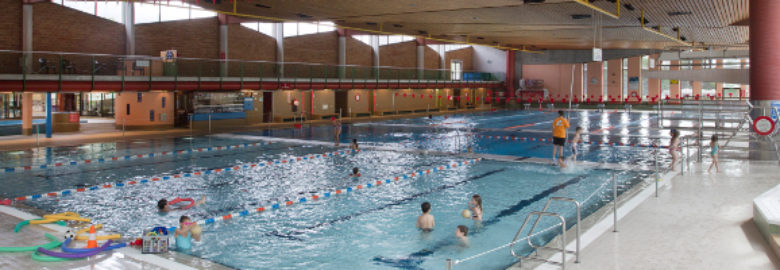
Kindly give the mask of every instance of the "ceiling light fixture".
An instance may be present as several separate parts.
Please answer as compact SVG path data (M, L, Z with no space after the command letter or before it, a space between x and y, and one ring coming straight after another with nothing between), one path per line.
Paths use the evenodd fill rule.
M689 15L690 15L693 13L689 11L672 11L667 13L670 16Z
M572 13L571 18L575 20L582 19L587 19L593 17L589 14L573 14Z
M270 9L271 7L266 5L260 4L255 4L256 7Z

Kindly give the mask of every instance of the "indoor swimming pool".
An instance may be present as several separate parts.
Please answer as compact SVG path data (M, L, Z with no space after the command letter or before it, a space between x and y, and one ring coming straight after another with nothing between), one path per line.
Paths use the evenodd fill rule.
M366 124L344 125L341 147L332 147L332 127L326 126L217 134L206 136L143 140L124 143L104 143L3 153L0 158L10 168L39 167L0 172L6 183L0 197L10 198L47 212L76 212L104 225L104 230L122 233L125 239L135 238L154 226L178 226L179 215L187 215L203 226L203 240L186 253L231 267L243 269L330 269L345 265L358 269L441 269L446 259L464 258L509 242L529 212L540 210L551 196L570 197L583 203L583 219L612 200L612 176L617 175L619 194L644 181L653 172L646 168L654 165L654 147L583 145L579 160L624 164L625 170L603 169L580 165L562 169L556 166L522 161L527 158L550 158L550 142L497 139L477 136L514 136L539 139L549 137L549 133L504 130L496 123L479 123L490 115L465 115L379 122ZM647 128L653 134L653 114L605 114L589 112L572 119L592 130L606 123L620 128ZM197 199L205 195L206 204L189 209L162 214L156 210L157 199L181 197ZM506 250L461 264L468 268L504 269L516 262ZM424 233L414 227L423 201L431 202L437 226L432 232ZM545 121L549 114L517 111L497 113L496 118L507 117L506 125L521 124L525 121ZM483 197L484 217L481 223L460 216L473 193ZM604 134L585 137L586 141L595 140L649 143L646 138ZM549 211L562 213L569 227L576 222L575 208L566 204L553 204ZM425 121L455 121L470 121L471 130L433 127ZM457 225L466 225L470 228L468 245L458 242L453 235ZM545 244L560 232L549 230L533 239L536 244ZM358 152L347 150L348 143L355 136L364 147ZM552 227L558 220L544 218L535 232ZM482 154L501 155L509 158L479 160ZM360 168L360 177L349 176L353 168ZM660 157L665 161L667 151L661 149ZM464 153L470 145L476 154ZM525 246L518 249L526 253L532 250Z

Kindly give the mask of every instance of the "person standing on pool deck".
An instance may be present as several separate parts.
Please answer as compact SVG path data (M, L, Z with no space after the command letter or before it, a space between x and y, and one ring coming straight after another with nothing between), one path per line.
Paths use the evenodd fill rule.
M335 146L339 146L340 144L340 135L342 128L342 124L341 120L335 117L332 117L331 120L332 124L334 128L334 136Z
M710 172L713 167L713 165L716 169L716 172L719 172L718 157L719 148L718 139L718 135L714 133L711 137L710 148L711 146L711 152L712 162L708 169L708 173Z
M556 156L559 151L561 157L563 155L563 148L565 144L566 138L566 131L570 126L568 121L563 117L565 113L561 110L559 110L558 113L559 116L553 120L553 144L554 146L553 151L553 155L552 157L554 162L556 162Z
M670 165L670 169L673 171L675 170L675 166L677 161L678 161L679 157L678 151L680 150L679 144L680 142L679 138L680 134L678 130L674 129L670 129L670 134L672 137L670 141L669 148L670 153L672 157L672 161Z

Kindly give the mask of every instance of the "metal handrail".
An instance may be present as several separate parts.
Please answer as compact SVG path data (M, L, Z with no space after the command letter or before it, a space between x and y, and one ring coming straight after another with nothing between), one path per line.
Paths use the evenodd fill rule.
M548 263L559 265L565 270L566 256L565 248L566 242L566 238L565 234L566 228L566 222L564 217L556 213L545 212L535 211L531 211L526 217L522 225L515 235L513 239L513 243L509 247L511 255L519 259L521 264L523 259L536 260L542 261ZM518 255L514 250L515 241L519 238L524 228L532 216L551 216L560 218L561 234L561 262L557 262L537 257L532 255L526 256ZM528 235L532 235L533 231L530 231Z
M579 263L580 251L580 236L581 228L580 230L581 216L581 203L576 200L572 198L566 197L550 197L547 202L541 211L542 212L546 212L552 201L560 201L571 202L575 204L576 208L576 219L577 221L575 225L576 233L576 250L574 251L562 250L562 252L568 252L576 255L575 263ZM530 230L532 232L535 230L537 225L541 218L541 215L539 215L533 224ZM535 249L543 248L545 247L539 246L535 246L529 237L528 242L529 246Z

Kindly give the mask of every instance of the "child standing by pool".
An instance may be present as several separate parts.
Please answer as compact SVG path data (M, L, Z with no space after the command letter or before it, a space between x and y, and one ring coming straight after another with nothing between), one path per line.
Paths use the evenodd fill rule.
M418 228L424 231L432 231L435 225L434 217L431 213L430 215L430 210L431 206L429 202L423 202L421 205L421 209L423 213L423 214L418 217L416 225L417 227Z
M677 153L679 150L679 131L675 129L670 130L670 134L672 137L670 141L669 148L670 153L672 157L672 161L670 167L670 168L673 172L675 169L676 162L677 162L679 158L679 154Z
M337 146L337 148L340 144L339 139L340 141L340 136L342 129L342 124L341 120L336 118L337 117L332 117L331 120L334 130L334 136L335 146Z
M582 142L581 136L582 130L582 128L578 126L576 129L574 136L571 142L572 158L572 159L575 163L577 160L577 156L578 152L577 148L578 144Z
M711 146L711 151L712 163L709 167L708 172L709 173L713 167L713 165L716 169L716 172L719 172L718 159L719 146L718 142L718 138L717 134L713 134L711 137L710 148Z

